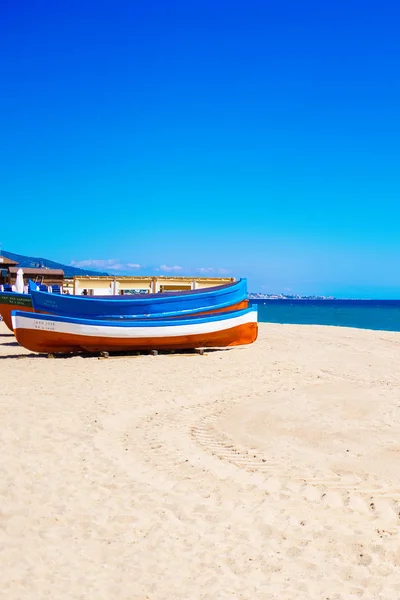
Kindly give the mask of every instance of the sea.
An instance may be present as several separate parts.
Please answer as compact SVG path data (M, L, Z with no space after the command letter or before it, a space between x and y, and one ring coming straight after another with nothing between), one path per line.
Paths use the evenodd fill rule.
M325 325L387 331L400 331L400 300L354 300L340 299L318 300L298 299L294 300L288 299L251 299L250 303L258 306L258 322L289 324Z

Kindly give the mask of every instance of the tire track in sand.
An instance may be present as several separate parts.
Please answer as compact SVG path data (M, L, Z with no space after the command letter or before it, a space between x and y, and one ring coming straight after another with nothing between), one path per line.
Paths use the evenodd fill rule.
M298 473L287 477L280 475L280 465L276 462L271 462L266 458L260 455L256 449L239 447L225 434L218 430L219 415L215 414L211 416L205 416L195 425L190 428L190 435L205 451L225 463L229 463L254 475L254 484L263 488L270 493L279 493L285 496L293 492L305 501L321 504L335 508L346 508L362 514L367 514L375 519L394 524L400 524L400 490L396 488L380 488L372 486L364 487L360 484L362 479L353 477L348 481L340 476L332 477L323 476L312 478L297 467Z

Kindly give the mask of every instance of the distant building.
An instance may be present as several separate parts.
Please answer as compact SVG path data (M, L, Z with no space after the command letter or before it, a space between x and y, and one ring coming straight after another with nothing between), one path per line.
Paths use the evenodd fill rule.
M201 278L180 276L175 277L161 276L78 276L73 278L73 282L70 289L72 294L80 295L84 293L88 295L106 295L111 293L121 294L171 292L171 291L203 289L215 286L219 286L233 282L236 278L200 277Z
M3 283L7 283L6 278L7 280L9 268L15 266L19 263L6 257L0 255L0 284Z
M23 273L24 283L27 284L29 279L33 280L34 282L43 284L48 286L55 285L62 286L64 281L64 271L58 269L36 268L23 268ZM15 282L19 267L11 267L9 270L9 279L8 283L12 286Z
M64 282L64 271L60 269L48 269L41 266L29 268L21 267L23 271L24 284L27 285L29 279L48 286L55 285L62 287ZM17 262L6 257L0 255L0 285L8 284L9 285L14 285L17 277L17 272L20 268Z

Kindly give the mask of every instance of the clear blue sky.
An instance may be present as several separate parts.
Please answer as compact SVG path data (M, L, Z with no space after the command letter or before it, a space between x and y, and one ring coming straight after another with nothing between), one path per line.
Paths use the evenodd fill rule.
M143 0L3 1L0 10L0 204L1 226L0 241L6 250L54 259L64 263L91 264L127 272L219 273L248 277L250 291L311 293L364 297L400 297L400 5L398 1L338 0L293 1Z

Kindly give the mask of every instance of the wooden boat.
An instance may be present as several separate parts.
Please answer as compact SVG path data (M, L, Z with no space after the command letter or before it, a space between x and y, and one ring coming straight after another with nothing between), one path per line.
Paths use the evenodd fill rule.
M14 310L33 312L32 297L28 294L24 294L13 292L0 292L0 314L4 322L9 329L13 332L11 316L11 312Z
M249 344L256 340L258 331L257 308L249 308L241 311L223 312L210 315L163 319L122 320L118 321L90 320L16 311L12 313L13 330L17 340L22 346L34 352L51 353L119 351L180 350L207 347L222 347Z
M151 317L161 314L164 318L178 314L186 314L207 313L245 308L247 307L247 282L245 278L230 284L199 290L162 293L112 296L83 296L51 294L46 292L37 291L35 283L30 285L30 291L35 312L88 319L106 319Z

